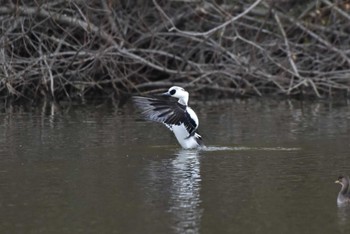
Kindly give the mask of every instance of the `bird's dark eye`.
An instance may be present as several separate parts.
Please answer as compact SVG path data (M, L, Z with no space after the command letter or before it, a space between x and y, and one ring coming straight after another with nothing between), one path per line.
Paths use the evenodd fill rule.
M176 90L172 90L168 93L170 93L170 95L174 95L176 92Z

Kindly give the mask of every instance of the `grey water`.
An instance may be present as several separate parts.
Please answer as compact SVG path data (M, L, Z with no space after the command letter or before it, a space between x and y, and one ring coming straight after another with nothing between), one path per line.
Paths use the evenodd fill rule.
M191 105L200 118L199 130L207 147L202 150L182 150L169 130L160 124L148 122L141 119L137 110L129 103L121 108L110 105L88 105L36 107L14 106L0 109L0 233L273 233L350 233L350 208L336 206L336 199L340 186L334 183L339 174L350 174L350 105L346 102L326 102L248 99L223 102L196 102Z

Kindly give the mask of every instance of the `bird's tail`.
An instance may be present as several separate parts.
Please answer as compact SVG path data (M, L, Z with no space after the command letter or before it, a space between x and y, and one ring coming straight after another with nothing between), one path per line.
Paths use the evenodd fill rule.
M197 141L198 145L203 146L204 146L204 145L201 135L200 135L197 133L195 133L194 136L196 140L196 143Z

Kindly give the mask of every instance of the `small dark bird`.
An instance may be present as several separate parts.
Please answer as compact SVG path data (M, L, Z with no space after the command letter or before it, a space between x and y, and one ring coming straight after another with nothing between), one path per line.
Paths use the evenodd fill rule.
M343 205L347 204L350 205L350 199L349 182L349 177L347 176L339 176L337 180L334 182L339 184L342 186L337 198L337 204L339 205Z

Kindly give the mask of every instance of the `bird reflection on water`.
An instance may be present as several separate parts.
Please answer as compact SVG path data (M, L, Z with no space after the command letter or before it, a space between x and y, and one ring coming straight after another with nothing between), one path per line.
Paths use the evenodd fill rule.
M171 153L167 156L163 155L161 158L155 157L147 167L147 175L144 181L147 185L142 185L148 190L144 192L146 204L152 209L154 208L153 204L165 206L166 214L171 221L171 225L172 233L199 233L201 218L202 216L201 199L200 195L201 185L200 156L201 150L186 150L182 149Z
M199 233L200 222L202 214L202 210L200 206L201 200L200 196L201 176L200 171L199 150L181 150L175 155L177 155L172 162L173 171L172 182L172 190L170 204L171 206L169 211L174 215L176 225L174 228L177 233Z
M350 206L345 205L342 205L338 206L337 214L338 218L338 225L340 230L342 230L344 231L340 233L347 233L349 225L350 225Z

